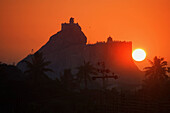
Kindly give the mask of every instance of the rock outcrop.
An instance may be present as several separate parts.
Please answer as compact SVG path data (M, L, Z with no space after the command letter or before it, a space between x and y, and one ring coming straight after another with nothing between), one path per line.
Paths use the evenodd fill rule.
M48 73L51 78L59 77L61 72L65 69L71 68L73 73L76 73L76 67L82 65L84 61L89 61L93 64L95 65L96 63L100 61L104 61L107 67L111 69L113 71L121 77L118 80L118 84L123 84L124 86L128 84L130 84L136 86L140 84L142 73L133 62L131 54L132 54L132 42L118 41L112 41L112 37L109 37L107 42L99 42L95 44L92 44L86 45L87 39L78 23L74 23L74 19L70 17L70 23L64 23L63 22L61 31L50 37L49 41L42 47L37 51L43 52L45 58L52 62L49 66L49 68L53 69L55 73ZM24 62L20 61L17 66L23 71L27 70L26 69ZM30 60L31 56L32 55L30 55L23 59L26 60Z

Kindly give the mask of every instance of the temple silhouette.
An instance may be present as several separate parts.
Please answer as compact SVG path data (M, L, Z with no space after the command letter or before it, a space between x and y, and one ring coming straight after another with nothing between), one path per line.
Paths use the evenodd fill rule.
M125 41L115 41L110 37L108 37L106 42L98 42L94 44L87 44L87 37L86 37L78 23L74 23L74 18L71 17L69 23L62 23L61 26L61 31L58 32L52 36L50 38L48 42L37 51L43 52L45 58L52 62L49 66L49 68L53 69L55 73L48 73L49 77L54 78L59 77L64 70L65 69L71 69L73 74L77 72L76 67L82 65L84 61L90 62L95 66L97 62L101 62L99 61L105 62L106 66L107 67L115 73L119 75L120 77L117 81L115 85L117 87L127 87L125 88L133 87L137 87L140 85L143 75L143 74L138 68L135 64L132 58L132 43L130 40L129 42ZM32 55L30 54L16 65L23 71L27 70L26 69L26 64L22 61L25 60L30 60ZM112 82L116 82L114 81L109 81Z

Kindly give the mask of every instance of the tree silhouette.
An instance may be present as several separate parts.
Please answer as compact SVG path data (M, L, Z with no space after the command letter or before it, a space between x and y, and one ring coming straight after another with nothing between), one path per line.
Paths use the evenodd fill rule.
M28 73L29 74L29 78L35 82L45 81L46 80L50 80L49 77L44 73L49 71L54 72L50 69L45 67L47 66L51 63L49 61L45 61L45 58L43 58L43 53L41 52L37 52L32 56L31 61L32 62L27 61L23 61L27 64L28 71L27 69L24 73Z
M77 75L77 80L80 82L84 81L85 90L86 88L87 90L87 82L90 81L91 81L91 76L89 75L94 74L96 74L95 69L92 64L89 63L91 62L85 62L84 60L84 64L78 67L77 66L78 72L76 75Z
M151 65L151 67L146 67L144 68L145 72L145 77L146 75L145 81L144 79L143 89L147 95L150 95L150 98L157 98L161 99L165 98L170 95L169 94L168 90L170 85L169 82L169 78L167 74L168 73L170 72L170 68L168 67L167 66L167 61L164 61L164 58L159 57L159 59L156 55L153 60L154 61L149 60L149 61Z
M164 58L159 57L159 59L156 55L153 60L154 61L148 60L150 62L151 66L152 67L146 67L144 68L145 72L146 79L157 80L167 80L168 78L167 72L168 74L170 71L170 67L167 67L167 61L164 61Z
M19 80L17 81L23 80L22 76L23 72L22 74L21 70L19 70L16 66L10 65L3 63L1 64L0 65L0 83L3 82L11 81L15 81Z
M62 87L63 86L68 90L70 90L74 88L75 84L75 80L72 73L71 74L71 69L65 69L63 74L61 74L60 79Z

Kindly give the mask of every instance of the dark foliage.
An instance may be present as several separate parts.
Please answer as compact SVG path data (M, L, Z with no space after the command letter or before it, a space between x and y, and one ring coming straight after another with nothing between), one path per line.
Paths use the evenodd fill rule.
M12 80L22 80L23 79L22 74L22 73L17 67L13 65L9 65L2 63L0 65L0 82L2 82Z
M156 55L153 60L154 61L149 60L149 61L151 65L151 67L145 67L144 70L145 68L145 73L146 77L144 81L143 88L144 92L149 96L154 99L157 98L161 99L165 99L169 98L170 100L170 89L169 91L170 87L170 79L168 75L168 74L170 71L170 67L167 67L167 61L164 61L164 58L159 57L159 59Z
M63 74L60 75L60 80L62 87L66 89L66 90L73 91L78 87L78 84L76 80L74 75L71 73L71 69L65 69Z
M32 80L34 84L35 83L49 80L51 79L46 75L45 71L46 72L50 71L53 72L51 69L45 67L48 66L51 62L45 60L44 56L43 58L43 53L41 52L37 52L32 56L31 61L32 62L26 61L24 61L27 65L28 70L23 73L28 73L30 80Z
M77 79L81 85L82 81L84 82L84 88L87 89L88 87L87 88L88 84L89 83L87 82L92 80L92 76L90 75L96 75L97 74L95 70L95 67L91 64L89 63L91 62L85 62L84 60L84 64L78 67L77 66L78 71L77 75L76 73Z
M0 98L0 113L137 113L135 112L142 113L168 113L170 109L170 99L168 94L169 88L164 86L170 85L169 79L165 81L167 81L166 85L162 85L166 82L161 82L161 86L157 85L158 92L154 92L157 96L159 91L161 95L161 99L154 96L149 95L157 90L150 89L151 90L144 90L147 86L141 90L137 91L119 91L115 88L110 90L92 89L81 90L77 91L78 90L71 90L74 89L75 81L76 80L72 74L70 69L66 69L63 74L60 80L53 80L47 81L42 84L30 84L30 81L26 80L28 78L24 78L24 74L15 66L8 65L4 64L0 64L0 91L1 89ZM86 67L91 67L89 63L85 63L86 66L83 65L80 70L83 74L85 69L89 74L91 73L90 69ZM149 83L144 85L150 85ZM159 89L165 89L163 90L158 90Z
M168 73L170 72L170 67L167 67L167 61L164 61L164 58L158 58L156 55L153 60L154 61L149 60L149 61L151 65L151 67L147 67L143 68L145 69L145 74L147 78L145 79L156 80L167 80L169 78L167 74Z

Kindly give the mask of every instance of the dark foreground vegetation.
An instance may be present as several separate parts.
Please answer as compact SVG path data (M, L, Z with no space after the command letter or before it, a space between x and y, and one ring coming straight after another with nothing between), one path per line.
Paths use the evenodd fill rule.
M78 71L77 75L72 75L69 69L65 70L61 78L54 80L49 79L45 72L48 71L53 71L45 67L50 63L43 59L42 55L38 53L36 57L36 53L30 62L24 61L28 64L28 69L24 74L15 66L1 63L0 66L0 113L161 113L166 113L170 112L170 80L167 74L169 73L169 69L167 66L167 62L162 58L155 57L153 61L150 61L152 67L146 67L145 70L146 77L140 89L133 91L126 90L122 91L116 88L108 89L104 86L100 89L89 89L87 86L88 80L90 80L90 74L96 74L95 70L91 64L85 62L82 66L78 67L79 71ZM81 84L85 84L82 89ZM116 78L116 76L112 76ZM100 70L97 71L101 72Z

